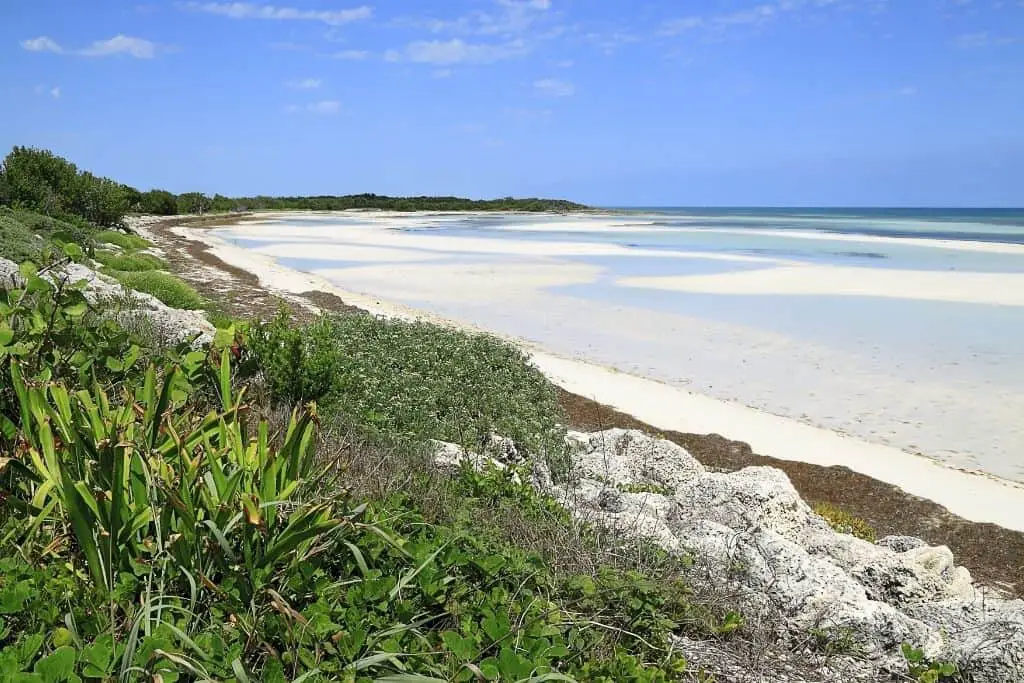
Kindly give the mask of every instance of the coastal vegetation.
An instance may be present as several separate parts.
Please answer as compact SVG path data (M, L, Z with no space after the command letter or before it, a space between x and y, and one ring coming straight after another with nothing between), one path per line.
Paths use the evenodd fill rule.
M3 226L20 236L16 253L5 240L3 254L26 257L18 275L0 286L0 679L42 683L91 680L380 681L628 681L713 680L682 658L671 641L679 632L726 640L742 630L743 618L727 605L699 598L684 580L679 559L577 522L559 505L522 482L530 472L489 468L441 472L431 463L434 437L478 447L494 432L514 436L523 453L557 462L562 429L552 386L514 348L494 339L431 326L391 323L360 314L322 318L299 328L284 311L275 321L227 321L209 346L161 338L151 329L121 326L115 303L88 298L84 283L61 278L63 264L96 256L113 275L135 290L166 276L142 250L150 246L77 220L78 231L27 231L20 201ZM51 208L73 206L65 197L51 197Z
M877 534L868 522L831 503L818 503L813 506L814 512L823 518L836 532L847 533L872 543L877 540Z
M506 197L498 199L478 200L448 196L394 197L367 193L338 196L286 197L255 196L233 198L218 194L209 196L201 192L174 193L159 189L144 191L79 169L72 163L46 150L15 146L4 160L0 173L0 205L19 207L75 223L81 226L115 227L130 212L166 216L215 212L263 210L340 210L353 209L405 211L574 211L588 208L583 205L559 199L521 198Z

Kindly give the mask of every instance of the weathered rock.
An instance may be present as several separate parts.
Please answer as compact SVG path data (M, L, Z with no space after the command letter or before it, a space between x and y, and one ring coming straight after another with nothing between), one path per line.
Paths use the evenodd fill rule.
M683 448L667 440L653 439L637 430L612 429L593 433L570 432L567 438L575 453L573 459L573 476L607 481L612 484L654 484L674 490L680 485L705 473L704 467Z
M194 338L197 345L204 345L212 341L215 329L200 311L182 310L169 307L151 295L127 289L118 283L81 264L69 263L46 273L42 276L52 282L64 281L69 282L86 281L84 292L87 300L94 304L102 303L108 304L113 316L123 322L140 315L145 316L161 335L172 340L178 340ZM17 264L0 257L0 281L18 285L21 281Z
M735 592L746 612L759 614L776 623L793 642L804 642L811 632L840 634L853 640L869 659L872 672L906 670L899 649L904 642L920 648L933 660L954 661L976 683L1024 682L1024 603L981 596L966 569L956 566L950 549L907 537L890 537L877 544L836 532L801 499L783 471L755 466L731 473L709 472L679 445L632 430L616 429L592 433L571 432L567 437L573 453L570 484L552 486L549 478L533 479L533 484L551 494L581 520L602 525L629 537L649 539L671 552L684 553L694 559L693 577Z
M890 535L877 540L876 545L887 548L900 553L928 546L926 541L916 537L908 536Z
M18 265L13 262L6 259L0 258L0 287L18 287L23 281L19 272Z
M468 462L477 471L483 471L489 467L506 470L505 464L493 458L468 451L464 448L456 444L432 440L430 443L433 448L433 460L436 466L443 471L456 472Z

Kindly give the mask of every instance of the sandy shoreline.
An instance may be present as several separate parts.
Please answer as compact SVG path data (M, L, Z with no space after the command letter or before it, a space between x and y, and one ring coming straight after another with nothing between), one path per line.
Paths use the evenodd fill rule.
M827 466L840 465L901 488L907 492L938 503L963 518L978 522L989 522L1024 532L1024 486L985 475L956 470L894 448L870 443L733 403L718 400L653 380L626 374L580 360L563 358L517 340L512 340L527 348L542 371L563 388L614 407L661 429L700 433L715 433L750 444L756 452L778 458ZM292 294L313 290L332 292L347 302L378 315L408 319L418 318L473 328L411 307L341 289L321 277L286 268L269 256L231 245L209 232L176 227L176 234L208 244L212 253L230 265L254 274L265 287Z

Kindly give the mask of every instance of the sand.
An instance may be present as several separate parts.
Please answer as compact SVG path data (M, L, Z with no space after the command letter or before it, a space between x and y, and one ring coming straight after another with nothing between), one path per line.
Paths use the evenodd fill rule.
M868 442L732 402L720 400L651 379L634 376L582 360L560 356L520 340L513 340L523 345L540 368L555 382L568 390L608 404L660 428L686 432L715 433L751 444L755 451L778 458L824 465L842 465L943 505L953 513L972 521L993 523L1024 532L1024 486L989 476L946 467L928 458L912 455L893 447ZM409 262L400 273L395 266L365 266L344 272L362 271L361 282L374 281L374 292L395 292L417 287L432 287L425 297L440 295L455 301L461 293L468 297L484 282L527 307L540 296L539 289L557 279L573 281L592 277L582 269L560 273L561 266L481 270L473 281L474 266L462 265L463 271L441 278L444 267ZM279 265L267 253L255 253L230 244L209 232L178 228L179 233L205 242L219 259L256 275L265 287L291 293L318 290L334 293L346 302L379 315L409 319L420 318L469 328L473 327L417 308L335 286L322 274L304 274ZM366 246L397 247L393 234L373 235L374 230L364 230ZM443 238L447 248L467 247L456 238ZM319 246L311 243L305 258L317 259ZM320 230L319 239L331 239L331 230ZM476 300L485 308L490 293ZM309 237L309 230L302 228L303 237ZM419 236L398 232L404 238ZM403 238L401 248L411 244Z
M945 272L806 265L799 265L750 271L708 275L620 278L615 282L622 286L708 294L799 295L830 295L863 296L1015 306L1024 306L1024 274L1014 273Z

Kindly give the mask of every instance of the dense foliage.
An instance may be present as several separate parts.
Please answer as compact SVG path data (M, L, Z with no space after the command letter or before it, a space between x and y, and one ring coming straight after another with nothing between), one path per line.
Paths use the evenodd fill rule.
M513 439L529 452L561 466L564 453L564 430L558 425L559 407L552 385L516 347L489 336L460 333L431 324L390 321L363 314L326 317L298 328L283 314L274 321L252 327L250 345L272 400L290 405L314 400L375 430L419 440L432 439L459 443L467 448L479 449L493 432Z
M448 196L393 197L368 193L342 196L276 197L265 196L230 198L219 194L209 196L201 192L189 192L176 195L166 190L155 189L143 192L129 186L79 170L74 164L46 150L15 146L0 165L0 205L26 208L50 216L79 218L100 226L117 226L126 213L133 212L167 216L175 215L267 209L326 210L371 209L402 211L575 211L588 207L565 200L508 197L488 200L477 200Z
M258 398L280 370L266 344L289 341L283 318L250 334L242 328L222 330L212 348L163 347L127 332L83 297L81 284L43 276L27 264L21 287L0 293L0 448L10 455L0 459L0 679L25 681L142 680L544 681L549 680L638 681L701 680L672 649L671 632L682 629L723 637L741 625L737 617L695 604L682 581L655 581L610 561L592 577L554 568L565 559L521 548L507 523L511 518L549 538L573 524L564 511L507 472L466 470L450 478L420 466L426 417L407 406L382 419L374 413L387 402L370 391L389 374L420 369L422 386L415 400L446 410L449 390L436 370L459 374L461 393L491 398L490 418L529 427L544 393L529 368L509 348L477 338L419 326L390 326L362 316L313 324L349 337L343 351L356 357L345 380L357 398L345 399L343 387L327 383L326 405L357 407L345 416L301 404L277 422L257 417L272 409ZM404 484L370 496L353 470L381 467L377 437L401 445ZM357 452L322 450L332 442L316 436L318 422L358 421L373 434ZM317 355L295 357L299 376L317 374ZM413 391L414 381L394 379L382 391ZM367 354L387 352L397 359L391 366L371 361ZM579 542L599 557L601 544L583 534ZM430 507L423 496L444 496L444 507ZM309 398L301 381L290 398ZM434 342L421 352L411 339ZM506 381L500 395L490 376ZM450 359L428 355L458 350Z
M52 217L74 216L100 226L118 225L129 208L129 197L125 187L116 182L78 169L74 164L48 151L16 146L0 164L0 204L30 209Z

